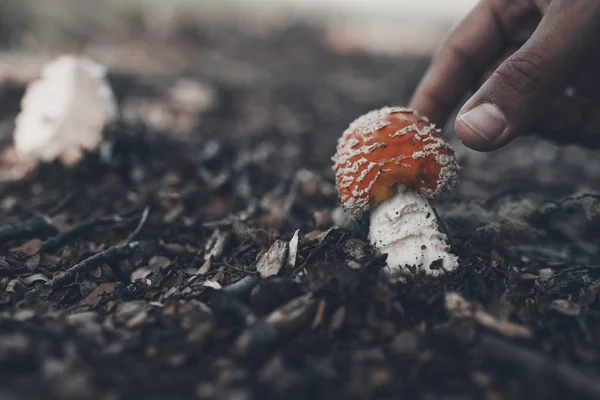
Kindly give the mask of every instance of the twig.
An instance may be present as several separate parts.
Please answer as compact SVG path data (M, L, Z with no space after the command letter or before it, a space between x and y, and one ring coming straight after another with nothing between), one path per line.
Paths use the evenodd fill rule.
M134 213L135 211L119 215L115 217L93 217L55 236L50 238L41 245L40 252L43 253L51 253L55 251L72 239L76 235L94 227L119 222L121 218L125 218Z
M91 228L98 226L119 222L120 219L125 218L134 213L132 211L124 214L113 217L93 217L55 236L50 238L43 243L40 249L40 253L51 253L55 251L72 239L75 236ZM144 214L142 217L145 222ZM139 232L138 228L135 229Z
M52 225L52 221L47 216L39 215L35 215L22 222L0 227L0 244L3 244L8 241L28 237L42 230L50 228L56 230L56 228Z
M122 246L126 246L130 244L137 235L139 234L147 220L150 211L150 207L146 207L143 212L140 220L136 228L127 238L122 244Z
M133 243L122 247L114 246L95 254L88 258L74 265L51 280L46 283L46 285L53 289L68 283L74 279L77 274L89 271L98 266L106 263L111 264L112 262L120 260L130 255L137 244Z
M226 266L228 268L235 270L235 271L249 275L258 275L260 274L256 271L253 271L245 270L241 268L234 266L226 262L221 263ZM220 264L217 262L213 264L216 265Z
M73 197L75 193L74 191L71 191L57 204L52 208L48 211L45 213L48 215L53 215L59 211L70 202Z
M74 265L45 284L53 289L63 285L73 280L78 274L89 271L98 266L106 263L114 270L116 262L129 256L138 245L136 242L132 242L133 238L140 232L147 219L149 213L149 209L147 206L135 230L129 235L125 241L115 246L113 246L82 261ZM123 275L116 272L118 278L123 279Z
M40 249L40 253L51 253L55 251L65 244L78 234L91 228L96 226L116 222L111 218L103 218L93 217L57 235L50 238L43 243Z

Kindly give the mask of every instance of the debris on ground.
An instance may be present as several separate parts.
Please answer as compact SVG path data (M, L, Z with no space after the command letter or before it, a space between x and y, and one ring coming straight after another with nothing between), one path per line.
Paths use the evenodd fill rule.
M158 399L341 399L523 399L600 398L598 363L600 359L598 205L600 162L596 154L577 148L557 148L530 137L499 151L485 155L465 151L449 132L443 134L456 150L462 174L455 190L432 203L461 267L437 277L419 273L402 282L390 282L382 273L387 259L368 242L368 220L351 218L340 206L330 159L340 133L356 115L391 104L406 104L428 60L335 52L315 29L296 26L258 36L223 27L201 26L184 32L162 53L157 45L154 59L139 59L132 74L110 69L107 76L123 115L103 132L98 151L90 152L69 168L54 160L32 169L12 163L13 157L0 157L0 397L10 399ZM13 125L26 84L0 85L0 134L4 151L12 146ZM171 65L175 52L196 66L159 74L140 70L146 65ZM153 122L145 120L145 104L160 104L170 112ZM136 48L123 42L119 48Z

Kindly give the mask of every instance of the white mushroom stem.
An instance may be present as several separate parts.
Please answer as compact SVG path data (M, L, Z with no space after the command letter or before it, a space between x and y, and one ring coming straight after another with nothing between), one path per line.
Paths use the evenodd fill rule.
M458 261L456 256L450 253L446 235L439 230L437 217L427 198L419 195L412 191L407 190L398 193L389 199L378 204L371 212L369 238L372 244L379 249L381 253L387 254L387 266L386 271L391 278L397 280L404 280L405 276L423 271L427 275L438 276L448 271L452 271L458 267Z

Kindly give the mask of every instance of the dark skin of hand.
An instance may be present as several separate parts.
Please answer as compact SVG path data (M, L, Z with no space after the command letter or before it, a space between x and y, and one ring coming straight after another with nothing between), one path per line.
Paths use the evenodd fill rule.
M482 0L475 8L454 30L438 52L416 91L410 106L440 125L445 123L467 93L476 91L459 112L455 124L457 136L466 146L479 151L492 151L504 146L515 138L536 131L543 135L545 126L558 126L557 118L573 100L573 93L592 101L600 101L600 0Z

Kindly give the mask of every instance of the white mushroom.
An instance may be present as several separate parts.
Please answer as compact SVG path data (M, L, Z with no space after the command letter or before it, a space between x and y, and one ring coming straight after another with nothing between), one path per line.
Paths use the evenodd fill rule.
M84 150L92 151L96 150L101 140L104 128L117 117L117 106L112 90L106 78L106 71L104 67L84 56L65 55L44 66L40 78L29 85L21 103L21 111L15 122L14 141L15 149L21 158L45 162L49 162L59 158L64 164L71 165L77 163L82 157Z

